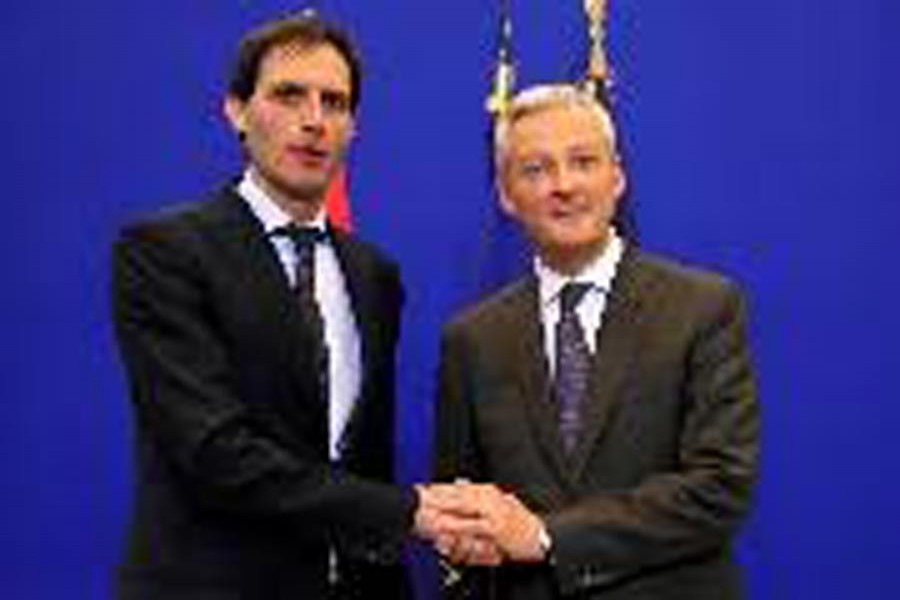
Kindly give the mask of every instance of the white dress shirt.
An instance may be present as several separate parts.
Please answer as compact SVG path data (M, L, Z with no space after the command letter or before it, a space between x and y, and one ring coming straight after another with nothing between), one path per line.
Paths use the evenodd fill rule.
M360 338L347 286L334 247L328 242L317 244L315 248L315 296L323 319L325 342L328 350L329 456L332 461L340 458L341 438L361 389L361 359ZM278 228L293 223L292 218L271 199L257 182L255 173L247 171L236 189L247 203L253 214L258 218L267 234ZM270 240L289 280L293 286L297 259L293 243L289 238L282 236L269 236ZM296 224L326 230L324 209L312 221Z
M586 336L586 341L591 352L596 352L597 334L601 326L608 295L611 289L624 248L624 241L613 231L603 251L592 261L574 276L564 275L552 269L537 256L534 261L534 270L538 280L540 308L544 337L544 345L551 376L555 373L556 357L556 326L560 316L560 293L564 285L571 282L586 283L591 287L576 308L576 312Z

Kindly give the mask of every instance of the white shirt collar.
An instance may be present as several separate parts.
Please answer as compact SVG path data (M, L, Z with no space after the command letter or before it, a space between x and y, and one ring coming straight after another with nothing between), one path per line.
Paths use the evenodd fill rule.
M236 189L239 195L245 200L254 215L262 224L267 235L276 229L294 223L293 218L279 206L263 188L258 183L254 174L248 169L244 174ZM324 208L321 208L313 219L303 224L309 226L327 230Z
M552 269L537 255L534 260L534 270L538 281L541 306L546 306L554 302L565 284L571 282L589 283L593 289L607 294L611 289L613 280L615 276L618 264L623 254L625 245L622 238L612 229L610 238L603 251L599 254L579 272L574 275L564 275Z

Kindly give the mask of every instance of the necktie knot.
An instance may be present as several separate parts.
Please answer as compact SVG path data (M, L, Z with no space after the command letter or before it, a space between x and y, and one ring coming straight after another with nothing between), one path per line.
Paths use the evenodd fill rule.
M294 267L294 286L304 298L308 297L310 302L314 302L315 278L315 244L328 240L328 236L325 230L318 227L300 225L291 223L272 230L269 235L271 236L287 238L291 240L295 252L296 260Z
M290 224L276 228L272 231L270 235L289 238L297 248L304 247L311 247L318 243L327 241L328 235L326 231L319 227L294 224Z
M560 309L562 314L566 314L573 313L592 285L587 283L569 282L564 285L560 293Z

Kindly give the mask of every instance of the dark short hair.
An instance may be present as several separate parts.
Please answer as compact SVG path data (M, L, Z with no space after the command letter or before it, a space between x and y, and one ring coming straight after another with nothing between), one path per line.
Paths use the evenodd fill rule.
M229 80L228 94L244 101L249 100L255 91L261 63L271 49L293 44L311 47L326 45L333 47L343 58L349 67L351 88L350 93L350 102L351 110L355 111L359 103L361 92L362 66L357 50L347 33L333 24L324 20L312 11L305 11L301 13L268 22L248 32L240 42Z

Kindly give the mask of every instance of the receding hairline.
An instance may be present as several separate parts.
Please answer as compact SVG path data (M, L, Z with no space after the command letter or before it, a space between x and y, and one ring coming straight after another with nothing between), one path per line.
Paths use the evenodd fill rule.
M514 96L506 112L498 119L494 131L494 161L498 173L502 171L504 160L507 154L510 132L517 123L528 117L554 110L573 108L585 110L594 117L602 135L607 141L612 158L618 161L617 136L615 125L608 110L599 103L593 95L570 84L543 84L526 88Z

